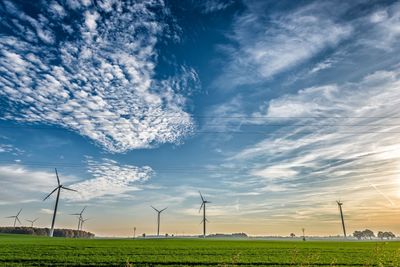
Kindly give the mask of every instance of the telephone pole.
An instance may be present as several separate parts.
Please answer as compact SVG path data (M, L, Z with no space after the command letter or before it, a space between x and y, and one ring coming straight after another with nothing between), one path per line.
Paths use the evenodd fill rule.
M342 222L342 226L345 239L346 238L347 238L345 225L344 220L344 218L342 208L343 203L339 201L337 201L338 206L340 211L341 220Z

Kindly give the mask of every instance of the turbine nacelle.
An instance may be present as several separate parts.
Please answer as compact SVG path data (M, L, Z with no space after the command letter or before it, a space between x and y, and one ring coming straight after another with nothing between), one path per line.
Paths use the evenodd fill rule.
M160 214L161 213L167 209L168 207L165 208L161 210L156 209L155 207L151 206L156 212Z
M19 216L22 210L22 208L21 208L18 213L14 216L9 216L4 218L14 218L14 228L15 226L17 221L20 223L18 224L22 224L21 221L20 221L18 216Z
M33 227L34 223L40 218L37 218L33 220L26 220L26 221L31 223L31 227Z

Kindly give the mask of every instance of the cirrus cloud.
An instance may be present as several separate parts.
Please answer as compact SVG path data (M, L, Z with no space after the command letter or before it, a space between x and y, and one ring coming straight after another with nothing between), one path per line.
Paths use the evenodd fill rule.
M91 157L87 157L87 164L88 172L92 175L92 179L85 180L81 182L75 183L68 187L72 188L78 191L78 193L72 192L65 192L67 199L74 201L85 201L106 196L117 196L121 197L122 195L131 191L139 190L136 184L147 180L153 175L153 169L147 166L142 167L138 167L130 165L119 164L115 161L110 159L103 159L100 161L93 160Z

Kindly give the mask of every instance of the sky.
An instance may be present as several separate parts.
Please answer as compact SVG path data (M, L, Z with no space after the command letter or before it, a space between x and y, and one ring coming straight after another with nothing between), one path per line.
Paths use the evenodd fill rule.
M199 191L211 202L207 207L208 233L246 232L251 235L300 235L303 227L308 235L340 235L342 231L337 201L341 200L348 233L366 228L400 234L400 27L400 3L395 1L319 1L151 0L147 1L85 0L18 1L0 0L0 226L12 225L13 221L3 217L15 215L21 207L21 222L39 217L37 226L49 228L55 199L42 200L57 184L53 168L57 168L62 183L78 192L62 191L56 227L76 228L77 218L71 215L87 205L85 229L101 236L131 236L135 226L138 234L156 234L156 214L150 206L167 209L161 216L161 234L202 234Z

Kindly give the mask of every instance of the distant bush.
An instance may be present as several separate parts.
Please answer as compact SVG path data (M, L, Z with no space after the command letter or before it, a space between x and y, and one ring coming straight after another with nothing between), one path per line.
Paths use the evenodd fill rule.
M33 235L40 236L48 236L51 229L47 228L42 228L20 227L0 227L0 233L21 234ZM56 237L80 238L93 238L95 235L92 233L84 231L81 231L69 229L54 229L54 231L53 235Z
M246 233L239 233L225 234L221 234L217 233L215 234L211 234L206 237L217 238L246 238L248 237Z

